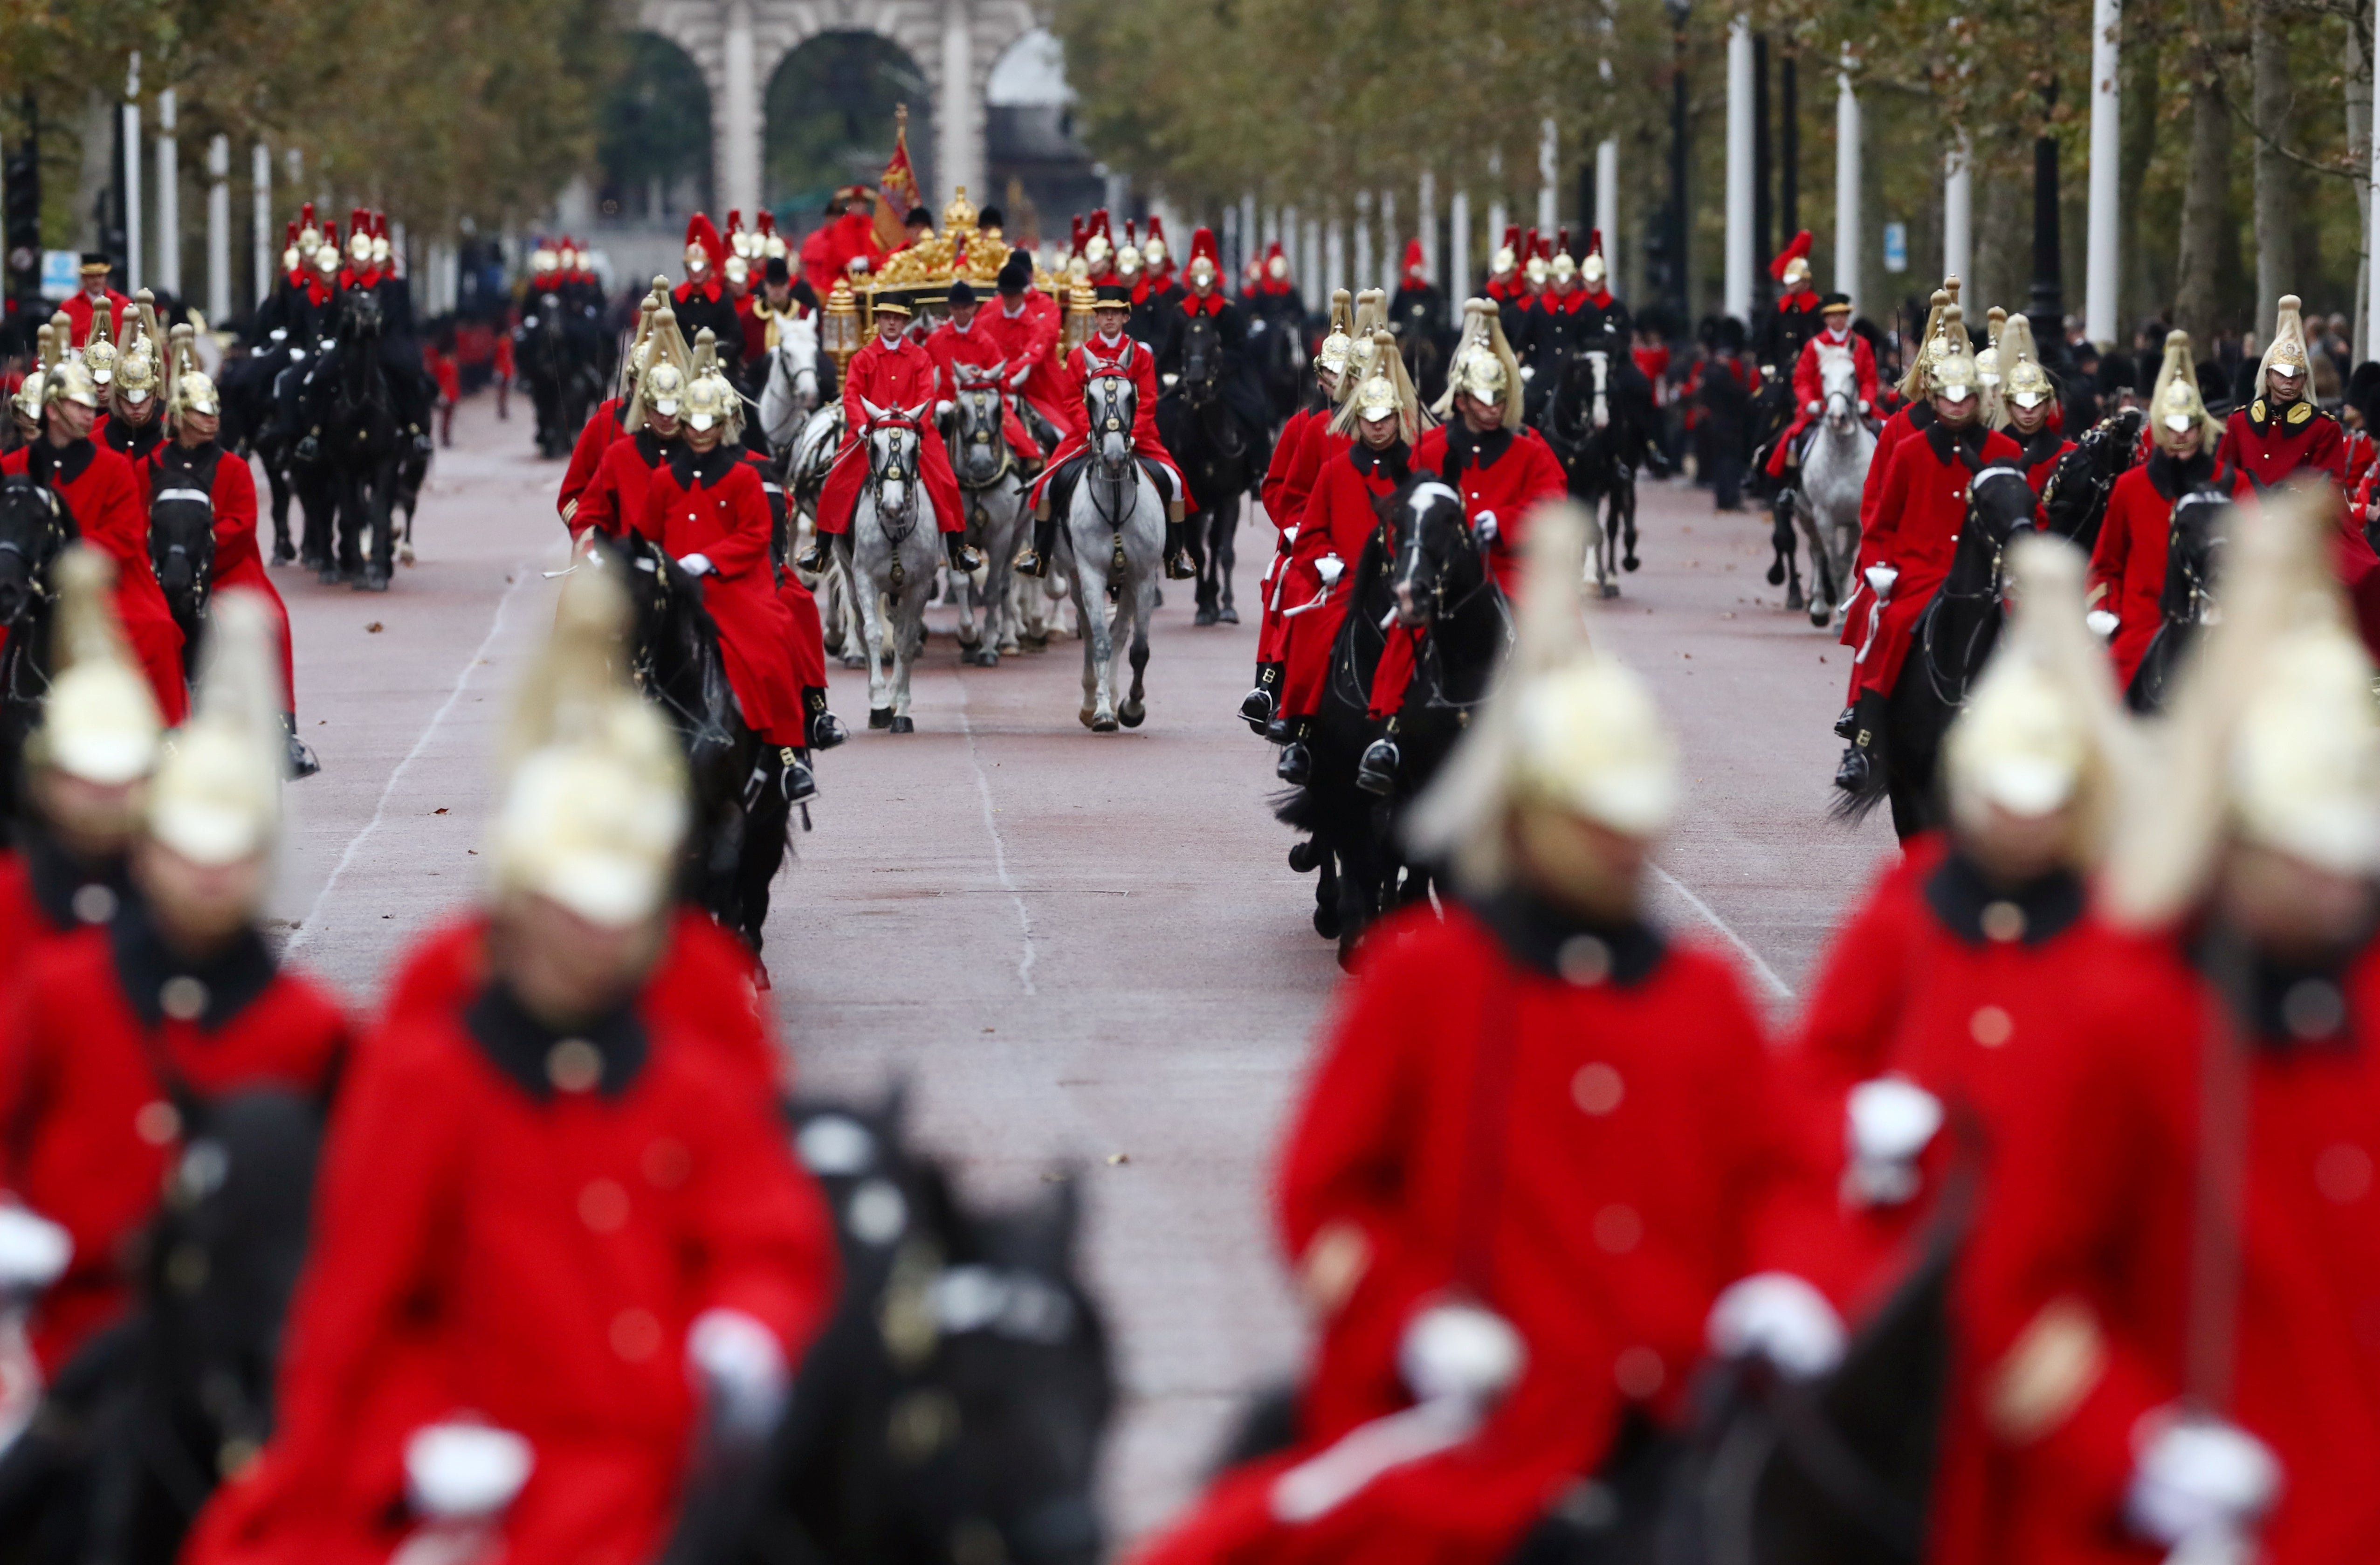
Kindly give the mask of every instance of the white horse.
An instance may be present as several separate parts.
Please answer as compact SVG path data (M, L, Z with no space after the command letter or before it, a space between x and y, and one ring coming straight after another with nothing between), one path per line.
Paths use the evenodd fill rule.
M840 399L816 410L801 422L785 455L784 484L789 508L789 557L799 558L816 534L817 513L825 481L843 443L845 414ZM831 555L826 568L816 576L797 572L819 601L825 649L849 668L859 668L865 660L859 645L860 622L853 594L835 556Z
M860 648L868 667L870 694L869 727L900 734L915 731L910 713L910 670L924 643L924 613L943 552L929 502L920 485L921 444L933 437L928 403L910 409L881 409L864 403L868 468L848 532L840 538L835 559L853 588L861 624Z
M1821 370L1824 407L1816 431L1802 459L1796 517L1811 550L1817 577L1808 608L1813 625L1823 627L1830 623L1836 605L1843 600L1860 544L1859 506L1876 442L1860 408L1855 364L1851 351L1821 346Z
M1095 435L1067 503L1059 552L1062 564L1074 581L1073 598L1084 647L1083 703L1078 719L1095 732L1113 732L1117 726L1136 727L1145 720L1144 678L1165 533L1165 505L1153 480L1135 457L1134 434L1136 395L1131 380L1108 374L1093 378L1085 390L1087 424ZM1114 698L1117 654L1127 647L1123 633L1129 624L1132 680L1121 704ZM1100 587L1115 595L1113 620L1099 611Z
M1003 364L983 371L963 365L948 420L949 455L965 506L967 540L983 552L987 564L973 576L952 573L951 585L959 613L957 631L963 662L996 667L1002 653L1015 653L1020 646L1010 590L1013 560L1026 516L1027 484L1004 434ZM975 610L979 601L984 612L984 629L978 633Z
M759 403L759 423L773 451L784 454L795 442L805 421L819 406L820 383L817 368L819 350L817 324L813 316L778 322L778 344L769 354L769 367Z

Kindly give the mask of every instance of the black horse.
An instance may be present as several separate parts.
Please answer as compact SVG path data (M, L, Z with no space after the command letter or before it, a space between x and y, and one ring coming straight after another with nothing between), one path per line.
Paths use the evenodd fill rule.
M617 573L633 607L628 661L636 683L670 720L686 751L693 818L686 870L687 895L757 952L760 948L771 884L787 848L791 810L783 756L746 723L726 671L716 625L703 606L701 584L650 541L634 533L604 540L589 551L587 561Z
M940 1167L905 1146L902 1093L871 1109L816 1100L794 1106L794 1144L836 1214L844 1282L836 1312L802 1365L745 1547L715 1558L716 1565L965 1565L995 1559L1021 1565L1093 1565L1103 1542L1092 1494L1097 1454L1115 1401L1109 1346L1099 1309L1075 1279L1077 1217L1072 1181L1061 1177L1044 1203L1018 1211L985 1214L965 1207Z
M395 393L379 355L382 319L377 295L358 288L344 296L335 338L315 363L303 399L310 413L294 455L325 503L320 513L309 503L303 557L317 564L323 586L350 580L358 590L385 591L390 584L394 555L392 508L397 470L407 444L398 421ZM365 529L370 532L370 557L363 551ZM335 547L328 533L335 519Z
M1382 521L1348 576L1350 602L1334 647L1320 706L1308 742L1313 760L1309 782L1279 802L1277 819L1312 835L1290 853L1293 869L1319 871L1314 925L1318 935L1339 940L1342 964L1349 962L1367 924L1396 904L1428 894L1427 871L1405 863L1394 831L1402 804L1425 789L1494 678L1511 639L1503 599L1466 523L1460 496L1433 474L1422 471L1378 503ZM1368 713L1372 677L1387 637L1382 625L1393 615L1407 625L1429 628L1399 715L1401 758L1390 796L1376 796L1358 780L1372 731Z
M2095 424L2058 462L2042 493L2042 508L2046 530L2073 541L2087 553L2094 549L2116 479L2140 459L2140 437L2146 415L2141 408L2125 409Z
M537 425L536 441L540 457L566 457L602 391L598 346L573 330L568 309L555 294L541 294L517 331L520 377L532 398Z
M1860 820L1888 797L1897 835L1902 840L1941 823L1943 808L1937 785L1940 744L1994 648L2004 619L2005 551L2015 533L2034 527L2034 497L2022 467L1995 464L1976 470L1969 487L1967 511L1949 573L1916 622L1912 647L1892 688L1867 781L1859 791L1840 797L1832 807L1839 819Z
M182 655L186 681L195 681L212 589L215 552L212 506L209 495L193 489L164 488L157 491L151 501L149 537L152 565L170 611L182 634Z
M21 473L0 478L0 630L6 633L6 649L0 649L0 829L12 832L21 808L22 759L26 739L38 722L49 685L54 621L58 601L53 568L61 552L79 539L79 528L67 505L52 490Z
M1232 591L1236 535L1244 492L1261 477L1268 459L1263 436L1232 404L1221 334L1211 317L1189 316L1178 329L1179 377L1160 396L1155 412L1160 438L1182 469L1184 480L1203 508L1186 517L1185 540L1197 568L1195 625L1238 624Z
M1541 418L1541 431L1563 465L1570 492L1597 522L1593 560L1601 596L1618 597L1618 572L1637 570L1636 473L1641 462L1658 473L1666 469L1652 413L1649 385L1627 356L1607 347L1586 347L1560 359Z
M1262 390L1270 429L1277 431L1298 409L1305 394L1307 356L1303 322L1293 313L1250 308L1247 349Z
M2218 582L2233 496L2212 482L2201 482L2185 491L2175 502L2169 524L2167 567L2159 601L2161 621L2126 691L2126 703L2132 711L2147 714L2162 710L2178 674L2202 628L2216 617Z

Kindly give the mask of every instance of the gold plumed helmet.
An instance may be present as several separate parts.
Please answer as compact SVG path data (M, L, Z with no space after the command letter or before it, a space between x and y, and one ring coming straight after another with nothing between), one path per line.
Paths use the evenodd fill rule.
M742 420L742 398L719 367L714 335L707 327L698 334L691 375L686 394L684 422L694 431L707 431L714 427L723 428L722 441L731 443L740 438Z
M644 427L649 414L673 419L681 416L693 378L691 356L679 329L674 311L665 304L654 312L643 371L638 378L637 393L624 419L624 431L633 434Z
M1316 354L1315 364L1317 370L1337 376L1344 371L1352 351L1354 325L1350 292L1343 287L1332 290L1329 313L1329 329Z
M149 682L128 651L113 601L113 562L91 547L77 543L62 553L54 570L60 598L55 641L64 666L53 676L43 706L42 723L26 742L29 759L101 786L119 786L147 776L156 764L164 725Z
M152 293L145 288L140 291L132 309L125 311L116 344L116 359L114 389L116 401L137 406L146 403L158 388L164 371L160 360L164 347Z
M334 275L340 268L342 261L341 252L335 245L326 242L318 247L313 253L313 261L318 271L325 277Z
M358 212L352 224L347 252L358 264L369 263L373 250L373 243L369 222Z
M1372 371L1377 352L1376 334L1387 326L1386 295L1378 288L1366 288L1356 295L1350 332L1346 368L1342 373L1340 383L1341 397L1343 402Z
M184 412L218 417L221 403L215 382L200 368L195 348L195 330L189 324L176 324L170 333L169 360L171 366L166 410L169 418L177 419Z
M2084 583L2089 561L2073 544L2052 535L2020 536L2009 553L2014 611L2009 628L1945 741L1944 758L1952 819L1973 829L1995 808L2035 819L2071 804L2078 809L2075 869L2093 869L2111 827L2132 755L2133 735L2118 697L2107 657L2084 625ZM1975 482L2025 482L2023 475L2012 467L1985 467Z
M1930 353L1940 326L1943 312L1954 298L1957 278L1947 279L1945 286L1932 294L1927 318L1917 337L1916 350L1912 356L1898 388L1903 397L1912 400L1922 399L1927 393Z
M2159 432L2183 433L2195 422L2202 430L2202 450L2212 451L2222 437L2223 426L2210 415L2200 394L2191 341L2186 332L2172 331L2166 339L2164 359L2151 395L2151 418Z
M1995 305L1988 309L1986 316L1986 346L1975 355L1977 380L1988 392L1997 389L2004 376L2000 347L2009 312L2002 307Z
M2010 316L2001 340L2000 352L2004 373L2001 395L2004 404L2030 409L2053 401L2057 392L2053 382L2040 364L2029 319L2021 313Z
M1577 263L1565 249L1555 256L1548 268L1549 274L1554 283L1565 286L1577 275Z
M1476 297L1464 300L1462 325L1455 345L1449 357L1446 370L1447 384L1439 399L1429 408L1434 417L1443 423L1451 416L1453 397L1461 386L1469 357L1486 344L1486 331L1480 309L1483 300Z
M1128 241L1116 249L1114 269L1121 275L1135 274L1142 269L1143 261L1142 251L1134 244Z
M2118 837L2106 879L2106 903L2116 922L2133 927L2162 927L2185 915L2204 892L2226 841L2246 841L2338 873L2365 877L2380 870L2380 723L2371 694L2374 670L2355 632L2331 558L2338 500L2330 485L2285 486L2258 505L2232 509L2222 618L2210 627L2152 736L2158 743L2118 819Z
M49 367L55 360L55 350L53 346L53 328L46 322L36 328L36 361L12 396L12 407L17 416L37 424L42 418L45 381Z
M79 354L81 367L103 394L112 387L117 367L118 352L112 336L113 325L103 325L103 311L95 309L90 334Z
M1548 281L1549 271L1548 264L1543 256L1532 254L1523 267L1523 274L1531 287L1542 287Z
M1933 340L1929 350L1927 372L1933 394L1955 403L1975 394L1981 385L1975 357L1960 306L1949 304L1942 311L1939 333Z
M664 306L670 292L665 279L657 278L654 287L639 304L638 325L628 349L622 361L624 383L633 388L643 370L650 351L652 324L656 312Z
M1534 511L1526 535L1527 567L1515 614L1516 638L1502 681L1408 817L1404 836L1418 857L1451 863L1457 880L1471 892L1493 892L1509 877L1508 816L1516 805L1532 802L1573 814L1634 838L1656 836L1673 816L1680 795L1676 746L1645 682L1627 668L1593 653L1577 584L1589 526L1585 513L1566 500Z
M1419 438L1419 402L1391 334L1384 327L1371 334L1372 351L1333 420L1331 432L1353 437L1361 424L1374 424L1391 419L1397 422L1400 439L1411 447Z
M384 220L375 224L371 241L371 258L375 266L385 268L393 257L393 244L386 232Z
M2309 351L2302 320L2301 300L2297 295L2285 295L2278 300L2274 334L2262 357L2255 384L2255 396L2262 400L2267 394L2266 374L2275 370L2303 379L2308 375L2310 363Z
M1504 430L1518 431L1523 422L1522 382L1517 358L1503 332L1500 306L1493 299L1481 299L1476 302L1477 339L1470 353L1464 356L1458 374L1450 377L1449 407L1452 394L1458 391L1481 403L1500 407Z
M722 272L728 281L740 286L747 283L750 273L750 261L747 256L739 252L731 254L723 264Z
M271 608L261 593L236 587L216 595L211 613L205 661L196 691L195 714L178 732L175 745L160 762L148 796L148 826L152 837L181 856L203 865L225 865L269 852L278 836L287 751L280 716L285 709Z
M629 623L628 598L609 567L571 573L563 593L552 639L521 687L506 736L504 792L493 822L489 857L495 893L545 896L590 923L625 928L653 917L665 908L687 820L686 786L680 746L667 724L634 692L621 654ZM606 545L597 544L593 557L602 561Z

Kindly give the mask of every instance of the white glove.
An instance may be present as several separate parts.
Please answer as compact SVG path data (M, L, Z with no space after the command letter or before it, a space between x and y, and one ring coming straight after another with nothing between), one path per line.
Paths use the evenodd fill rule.
M1344 565L1342 560L1334 553L1321 557L1316 564L1317 576L1326 591L1335 587L1343 573Z
M1872 410L1870 402L1864 398L1861 398L1857 404L1859 412L1863 415L1866 415Z
M49 1287L62 1275L73 1255L73 1241L67 1230L19 1205L0 1205L0 1295L33 1296Z
M1179 375L1175 372L1168 372L1160 377L1163 386L1170 388L1177 384L1179 380Z
M676 563L680 569L690 575L698 576L715 573L715 567L705 553L693 552L677 559Z
M1419 1310L1408 1320L1399 1345L1398 1365L1408 1389L1423 1403L1452 1399L1477 1408L1492 1404L1518 1377L1527 1359L1525 1344L1512 1326L1492 1311L1469 1304L1437 1304Z
M1500 536L1500 528L1495 513L1491 510L1480 512L1474 521L1475 537L1483 544L1493 544Z
M2134 1468L2125 1502L2126 1521L2135 1533L2157 1544L2207 1559L2226 1558L2223 1545L2235 1545L2234 1558L2249 1558L2243 1546L2279 1493L2283 1474L2275 1454L2252 1435L2225 1421L2168 1407L2150 1413L2142 1425L2155 1431L2137 1442Z
M1533 381L1535 374L1534 366L1524 366L1521 370L1522 379L1525 382Z
M1888 564L1877 564L1867 568L1863 575L1879 601L1888 601L1892 588L1898 578L1898 569Z
M2111 612L2102 609L2095 609L2088 612L2085 616L2086 628L2095 636L2104 641L2111 637L2119 626L2119 617Z
M1020 390L1029 377L1031 367L1029 363L1010 378L1008 383L1012 390Z
M1297 525L1293 524L1281 529L1281 537L1284 547L1293 544L1300 529Z
M415 1431L407 1443L405 1458L409 1504L416 1514L431 1521L465 1521L490 1518L502 1513L517 1495L534 1468L534 1451L528 1440L516 1433L482 1424L456 1421L426 1425Z
M1889 1074L1858 1084L1850 1093L1846 1109L1846 1140L1850 1161L1845 1176L1845 1195L1858 1206L1888 1206L1902 1204L1917 1195L1920 1180L1914 1163L1940 1128L1944 1118L1943 1105L1936 1096L1905 1078Z
M1841 1361L1848 1338L1842 1319L1826 1297L1803 1278L1783 1272L1765 1272L1742 1279L1722 1291L1706 1321L1706 1337L1713 1354L1724 1358L1762 1357L1788 1378L1805 1380L1829 1374Z
M784 1406L791 1378L783 1351L774 1333L747 1313L717 1306L698 1316L689 1331L686 1351L690 1372L706 1395L717 1426L731 1437L753 1439L763 1438L773 1428Z
M1822 411L1822 404L1818 401L1814 399L1805 403L1804 407L1805 413L1815 416Z
M948 399L940 399L935 406L935 415L938 421L948 418L954 408L954 401Z

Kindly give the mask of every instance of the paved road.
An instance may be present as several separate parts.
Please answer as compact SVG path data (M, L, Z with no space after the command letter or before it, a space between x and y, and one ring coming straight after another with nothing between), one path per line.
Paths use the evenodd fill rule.
M1160 614L1144 730L1095 737L1077 726L1077 646L962 672L947 635L936 635L917 676L915 735L868 734L824 758L815 824L780 883L768 951L788 1037L810 1086L864 1095L907 1078L920 1131L991 1198L1039 1199L1052 1175L1075 1179L1087 1197L1087 1269L1117 1329L1128 1401L1107 1480L1113 1522L1136 1533L1177 1507L1245 1391L1295 1363L1301 1330L1269 1241L1262 1194L1271 1146L1338 977L1330 948L1310 933L1311 883L1284 867L1288 836L1266 813L1272 755L1231 715L1247 682L1254 626L1195 629L1179 605ZM417 534L422 560L383 598L321 588L294 571L280 576L297 635L301 721L326 770L292 792L298 816L278 908L300 957L365 1001L405 938L473 892L489 802L490 755L510 687L550 618L562 545L549 499L559 467L530 458L526 423L498 424L482 399L457 419L458 449L439 455ZM1644 496L1645 567L1598 621L1597 635L1653 679L1682 734L1693 782L1690 807L1660 860L1659 906L1671 925L1733 946L1781 1007L1808 969L1836 913L1888 843L1880 825L1849 832L1823 818L1845 655L1763 584L1765 523L1711 515L1701 494L1662 488ZM837 670L836 709L864 717L865 685ZM1250 527L1243 558L1270 546Z

